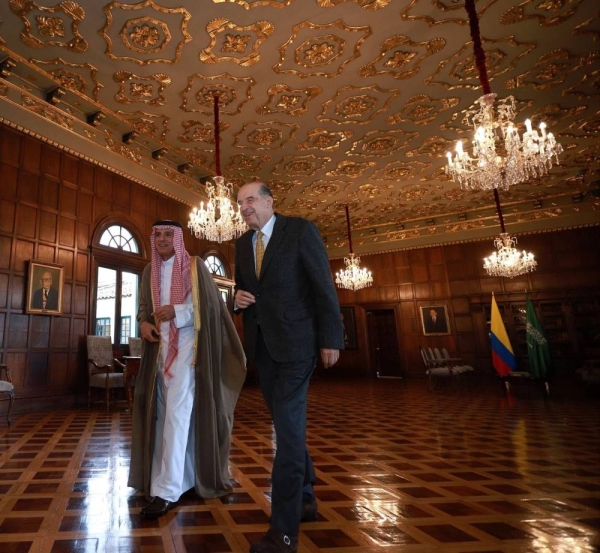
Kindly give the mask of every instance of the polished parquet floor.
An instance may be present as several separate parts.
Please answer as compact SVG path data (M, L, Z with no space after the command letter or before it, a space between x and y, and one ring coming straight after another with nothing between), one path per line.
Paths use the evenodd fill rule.
M600 403L598 396L576 387L567 390L555 385L549 398L529 384L514 385L506 396L497 382L467 388L443 387L429 393L425 381L375 380L347 381L316 375L310 390L308 439L318 476L319 521L302 525L299 551L338 553L389 552L585 553L599 550L600 516ZM157 521L145 521L138 516L145 499L126 486L131 426L130 412L123 408L66 410L15 415L10 430L0 418L0 551L4 553L178 552L243 552L268 527L270 482L269 475L274 448L272 429L258 388L250 382L243 391L237 408L231 460L234 493L222 499L204 500L186 495L172 512Z

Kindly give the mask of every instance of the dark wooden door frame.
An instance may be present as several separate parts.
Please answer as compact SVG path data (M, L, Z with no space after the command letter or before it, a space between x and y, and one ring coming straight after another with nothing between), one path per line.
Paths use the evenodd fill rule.
M369 373L372 378L378 378L375 362L373 358L372 348L369 339L369 329L368 314L370 311L389 310L393 310L394 314L396 331L396 345L398 349L398 356L400 364L400 368L403 375L407 372L402 364L402 357L400 349L400 325L401 319L399 315L399 311L400 307L398 303L387 303L377 303L361 304L359 307L365 312L365 342L367 346L366 350L368 362L368 367Z

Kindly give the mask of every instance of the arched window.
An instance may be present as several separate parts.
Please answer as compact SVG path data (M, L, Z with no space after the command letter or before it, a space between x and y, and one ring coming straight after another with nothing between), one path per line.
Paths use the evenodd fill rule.
M114 223L104 228L94 245L93 250L96 268L95 307L93 334L98 335L111 336L113 344L117 346L126 346L130 337L139 336L136 321L139 284L143 268L147 262L140 255L140 245L132 232L122 224Z
M205 258L205 263L208 269L213 276L216 276L226 278L227 274L223 263L216 255L210 254Z

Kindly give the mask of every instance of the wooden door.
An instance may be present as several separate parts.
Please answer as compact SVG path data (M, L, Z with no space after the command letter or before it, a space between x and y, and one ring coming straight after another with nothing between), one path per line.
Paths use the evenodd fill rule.
M403 378L403 371L401 365L397 333L396 318L394 309L373 309L367 311L367 323L371 373L378 378Z

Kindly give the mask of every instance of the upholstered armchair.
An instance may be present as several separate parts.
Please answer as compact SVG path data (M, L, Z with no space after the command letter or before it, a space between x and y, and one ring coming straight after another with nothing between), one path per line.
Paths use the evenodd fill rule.
M7 422L10 427L11 424L11 416L14 399L14 388L10 374L9 367L3 364L0 364L0 395L4 397L5 393L8 397L9 402L7 410Z
M91 394L92 388L99 388L104 390L104 395L107 409L109 408L111 397L111 390L118 388L124 388L123 373L115 370L116 361L113 357L112 342L111 337L105 336L87 336L87 356L88 378L88 408L91 403Z

